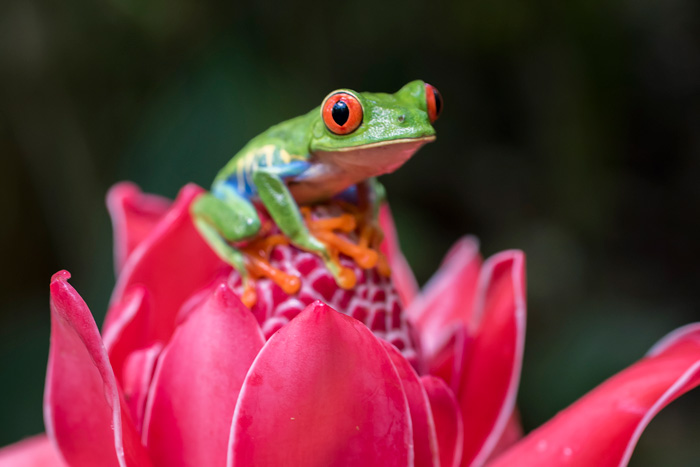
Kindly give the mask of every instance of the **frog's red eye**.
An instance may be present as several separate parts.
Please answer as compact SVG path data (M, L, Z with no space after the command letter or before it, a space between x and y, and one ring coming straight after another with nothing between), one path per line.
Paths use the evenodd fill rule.
M441 96L438 90L433 86L425 82L425 92L427 104L428 113L431 123L435 122L439 116L442 110L443 106L443 101Z
M358 99L350 93L341 91L328 96L322 106L322 117L327 128L332 132L339 135L345 135L350 133L357 129L362 122L363 116L363 111L362 106Z

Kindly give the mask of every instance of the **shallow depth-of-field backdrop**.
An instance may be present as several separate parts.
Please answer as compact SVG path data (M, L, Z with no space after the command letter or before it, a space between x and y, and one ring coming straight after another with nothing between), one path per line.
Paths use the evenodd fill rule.
M173 197L187 181L207 186L219 168L251 137L273 124L310 110L336 87L393 92L416 77L436 85L444 97L445 111L436 124L438 138L395 174L383 178L395 213L405 252L421 283L428 279L451 244L463 233L478 235L486 256L506 248L522 248L528 256L528 329L519 403L525 428L530 431L610 375L638 359L658 339L677 326L700 319L700 3L692 0L594 0L548 1L484 0L356 2L276 2L269 0L246 5L185 0L68 0L3 0L0 11L0 446L43 430L41 402L49 339L48 283L52 272L65 268L101 324L113 282L110 223L103 203L106 190L118 180L133 180L145 190ZM699 465L700 395L697 390L665 410L642 436L631 465Z

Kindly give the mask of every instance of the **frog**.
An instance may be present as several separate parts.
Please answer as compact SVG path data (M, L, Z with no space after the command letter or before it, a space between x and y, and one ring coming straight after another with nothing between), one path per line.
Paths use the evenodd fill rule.
M443 100L436 88L419 79L405 85L394 94L359 92L343 88L330 92L317 107L307 113L275 125L252 139L218 172L209 190L201 194L192 204L190 210L197 231L219 257L238 271L246 289L250 290L250 277L244 252L235 244L253 239L262 232L262 223L255 204L263 206L279 229L293 246L316 255L322 260L339 286L348 290L352 285L325 243L312 234L300 213L304 206L311 206L337 198L350 199L364 210L366 221L377 229L379 208L387 195L376 177L394 172L405 163L425 144L436 140L434 125L443 108Z

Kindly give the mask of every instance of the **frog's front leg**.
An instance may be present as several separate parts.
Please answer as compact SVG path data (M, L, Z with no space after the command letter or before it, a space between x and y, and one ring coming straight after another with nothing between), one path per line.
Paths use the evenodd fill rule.
M302 217L297 204L283 180L277 175L267 171L263 168L259 168L252 175L253 180L260 198L277 225L290 240L292 244L302 249L319 255L335 279L339 286L346 288L351 287L354 281L350 276L354 277L353 273L342 268L331 256L327 246L312 235L308 229Z
M248 305L255 302L254 291L250 283L243 253L229 243L244 240L253 236L260 231L260 220L254 207L247 199L239 195L234 189L225 186L215 187L218 197L211 193L205 193L198 197L192 205L191 212L196 228L220 258L235 268L242 278L244 285L243 301Z

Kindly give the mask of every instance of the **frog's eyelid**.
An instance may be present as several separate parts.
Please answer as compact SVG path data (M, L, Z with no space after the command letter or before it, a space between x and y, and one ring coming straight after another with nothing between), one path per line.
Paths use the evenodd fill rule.
M352 96L356 99L358 100L358 102L362 103L362 101L358 93L354 91L347 89L342 89L342 88L333 91L326 95L322 101L321 109L323 109L323 107L327 100L333 96L340 93L348 94Z

